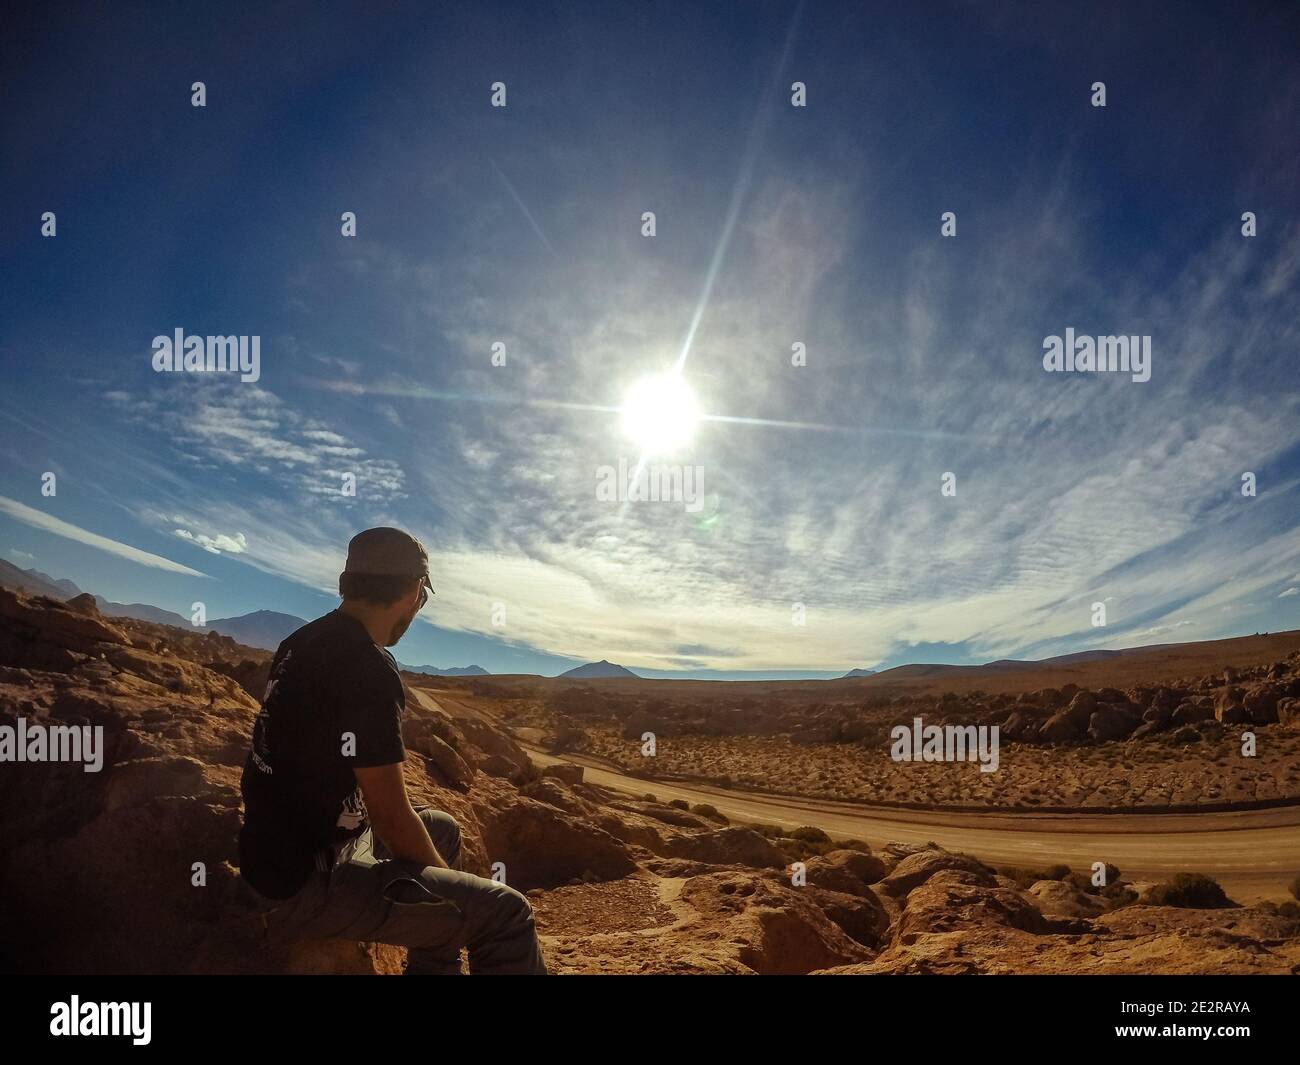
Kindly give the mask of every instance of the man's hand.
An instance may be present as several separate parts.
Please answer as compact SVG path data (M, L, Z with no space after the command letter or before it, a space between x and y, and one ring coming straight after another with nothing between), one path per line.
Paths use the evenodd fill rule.
M448 867L437 852L422 821L411 806L405 787L401 762L388 765L353 769L362 792L373 831L396 858L417 863L422 866Z

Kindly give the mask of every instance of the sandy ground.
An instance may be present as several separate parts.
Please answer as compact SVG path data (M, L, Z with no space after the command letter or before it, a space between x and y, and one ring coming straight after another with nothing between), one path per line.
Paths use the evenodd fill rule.
M931 840L945 847L970 853L996 866L1042 867L1061 862L1083 871L1099 860L1118 866L1126 880L1159 881L1182 871L1200 871L1216 878L1232 898L1243 903L1283 896L1300 863L1300 806L1222 813L1184 814L997 814L875 810L850 805L751 794L706 786L643 780L594 766L589 758L560 759L533 750L529 753L541 766L567 759L583 765L589 782L638 795L651 793L664 802L679 799L692 803L709 803L734 822L820 827L835 839L860 839L876 847L892 840L922 844Z

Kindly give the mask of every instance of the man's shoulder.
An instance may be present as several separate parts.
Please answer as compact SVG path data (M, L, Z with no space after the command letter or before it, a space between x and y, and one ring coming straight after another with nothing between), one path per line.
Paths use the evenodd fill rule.
M290 667L308 667L315 671L348 673L388 668L389 663L355 621L335 610L302 626L282 641L275 655L275 663Z
M308 668L317 675L326 674L345 687L381 685L388 689L401 690L400 672L394 657L385 649L377 647L361 625L336 609L298 629L281 644L276 656L295 659L300 668Z
M333 648L362 647L370 644L364 637L364 630L358 628L354 622L339 611L334 610L303 625L286 637L279 645L277 655L293 652L300 652L320 647Z

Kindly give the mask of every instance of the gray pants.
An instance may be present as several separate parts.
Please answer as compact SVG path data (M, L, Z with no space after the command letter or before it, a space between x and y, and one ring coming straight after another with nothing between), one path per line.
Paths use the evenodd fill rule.
M471 974L546 974L529 903L522 894L504 884L459 871L460 835L458 823L448 814L427 807L418 812L437 851L450 866L446 869L395 859L369 827L359 836L334 847L332 869L315 871L298 894L273 908L267 916L268 928L275 937L338 938L385 943L409 948L406 974L459 974L461 948L467 948Z

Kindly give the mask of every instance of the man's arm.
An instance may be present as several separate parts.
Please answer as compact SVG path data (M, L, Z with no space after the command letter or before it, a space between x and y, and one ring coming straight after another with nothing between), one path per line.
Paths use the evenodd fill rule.
M372 829L396 858L418 863L422 866L448 867L436 850L422 821L411 806L405 787L401 763L353 769L364 799Z

